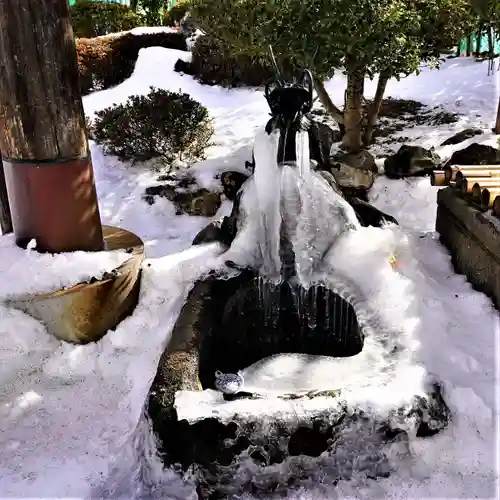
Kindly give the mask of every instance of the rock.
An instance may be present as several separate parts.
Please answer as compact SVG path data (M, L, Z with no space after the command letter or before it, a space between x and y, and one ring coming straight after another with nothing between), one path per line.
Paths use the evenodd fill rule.
M425 175L435 169L441 162L440 158L433 150L429 150L422 147L403 145L396 154L386 158L384 165L385 175L390 178L398 178Z
M391 223L398 225L398 221L393 217L379 210L365 201L355 197L347 199L354 209L361 224L366 227L370 226L377 227L382 227L384 224Z
M326 124L312 120L309 129L310 155L311 159L316 161L320 170L330 170L332 165L330 156L333 144L341 141L342 136L339 130L333 129Z
M249 175L240 172L231 171L222 173L221 178L221 182L223 187L224 195L231 201L235 201L237 193L245 181L248 179Z
M221 232L222 221L214 221L209 224L196 235L192 242L192 245L197 245L214 242L216 241L220 242L222 240L223 236Z
M183 73L187 75L193 75L194 72L191 63L182 59L178 59L175 64L174 67L174 71L179 73Z
M333 174L328 171L320 170L318 170L318 174L322 176L334 191L342 196L342 192L338 186L337 182Z
M149 393L148 406L148 411L153 423L153 429L158 435L163 436L163 432L171 426L176 420L176 415L174 405L175 393L180 390L198 391L202 389L199 380L199 333L196 325L199 315L200 308L206 304L209 298L210 282L198 284L189 295L189 299L184 305L174 327L169 344L160 359L157 372Z
M213 217L217 212L221 205L221 194L212 192L205 189L201 189L193 193L179 193L176 197L174 201L176 205L178 212L192 215L208 217Z
M357 153L340 153L334 156L332 166L333 164L332 172L340 188L350 188L361 189L366 191L372 187L375 177L378 172L374 157L368 151L364 150Z
M262 493L284 490L291 485L290 480L307 479L312 481L326 476L331 483L363 476L373 479L390 476L393 467L411 456L409 436L425 436L418 430L424 427L424 419L429 417L428 409L434 400L441 405L432 418L440 429L448 425L449 413L440 394L440 387L436 386L428 394L412 398L412 402L388 412L366 411L348 404L341 393L333 396L306 396L288 400L285 407L269 399L255 398L227 401L218 393L209 390L195 393L177 392L175 402L179 417L173 440L168 443L167 466L178 462L186 470L194 463L200 490L204 492L201 498L225 498L250 492L257 488ZM280 469L288 472L277 477L273 472L278 463L283 465Z
M221 203L221 193L209 191L196 185L196 181L191 176L183 176L178 178L174 176L165 176L160 179L168 182L163 184L146 188L143 198L148 204L154 204L156 196L163 197L174 203L177 215L185 213L189 215L211 217L215 215L220 207Z
M495 165L500 164L500 150L488 145L473 143L464 149L455 151L447 163L449 165Z
M445 140L440 146L454 145L464 141L473 137L484 133L483 130L474 128L469 128L460 132Z

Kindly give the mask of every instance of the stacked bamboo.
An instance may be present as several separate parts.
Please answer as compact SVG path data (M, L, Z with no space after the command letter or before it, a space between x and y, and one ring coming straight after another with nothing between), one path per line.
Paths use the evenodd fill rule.
M457 193L484 211L491 209L494 216L500 217L500 165L460 165L458 166L447 166L440 170L435 171L431 173L431 184L435 186L452 186L456 189Z

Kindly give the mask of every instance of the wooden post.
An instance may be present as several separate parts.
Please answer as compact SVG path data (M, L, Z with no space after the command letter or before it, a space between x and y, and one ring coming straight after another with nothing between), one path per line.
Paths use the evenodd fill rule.
M494 130L495 135L496 134L500 134L500 97L499 95L497 110L496 122Z
M103 238L92 167L86 134L84 114L78 83L75 42L73 37L68 0L0 0L0 149L2 153L13 226L17 244L24 247L32 239L37 240L37 249L54 253L81 250L103 250Z
M10 208L7 191L6 183L4 173L3 163L0 156L0 226L1 234L5 235L12 232L12 222Z

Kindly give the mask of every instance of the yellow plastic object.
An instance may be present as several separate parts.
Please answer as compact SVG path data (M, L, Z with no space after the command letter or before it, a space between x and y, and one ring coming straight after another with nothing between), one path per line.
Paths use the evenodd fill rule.
M8 300L7 305L21 310L44 323L48 331L58 339L74 343L83 344L101 339L109 329L113 329L134 310L138 300L140 285L141 266L144 259L144 246L142 240L131 232L111 226L102 226L106 251L125 250L130 253L130 257L105 278L91 283L81 283L67 289L41 294L21 296Z

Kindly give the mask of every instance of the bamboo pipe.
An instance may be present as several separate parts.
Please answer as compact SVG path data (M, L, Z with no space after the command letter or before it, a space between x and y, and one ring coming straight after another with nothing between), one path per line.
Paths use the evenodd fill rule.
M492 203L492 215L497 216L495 217L500 217L500 195L497 195L494 199Z
M464 165L462 166L445 166L443 169L445 173L445 178L450 181L455 180L458 172L461 172L462 175L487 176L493 176L497 175L500 176L500 165Z
M500 178L500 172L490 171L491 170L486 170L464 171L460 170L455 172L454 179L456 181L460 179L471 177L478 178Z
M482 197L481 199L482 193L482 189L479 183L474 183L474 185L473 185L470 193L471 193L472 198L478 201L482 201Z
M446 179L446 175L444 170L435 170L437 171L432 171L430 175L430 181L432 186L444 186L449 185L450 181Z
M500 178L495 178L473 177L466 177L457 179L456 184L457 189L463 193L471 193L473 188L475 184L478 184L481 188L500 185Z
M481 195L481 205L486 208L491 208L496 198L496 197L500 197L500 182L497 186L493 186L483 189Z

